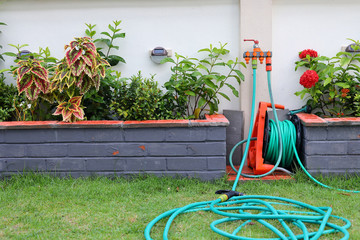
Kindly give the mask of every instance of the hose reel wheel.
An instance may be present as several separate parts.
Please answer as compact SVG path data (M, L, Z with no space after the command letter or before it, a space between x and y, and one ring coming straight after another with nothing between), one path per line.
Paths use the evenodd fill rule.
M264 129L263 146L262 157L265 158L268 148L269 144L269 140L270 130L271 130L269 124L269 118L268 113L266 110L265 121Z
M301 142L303 133L302 128L301 122L298 116L296 115L292 115L290 119L290 121L294 124L296 131L296 142L295 144L297 152L300 152L301 148Z

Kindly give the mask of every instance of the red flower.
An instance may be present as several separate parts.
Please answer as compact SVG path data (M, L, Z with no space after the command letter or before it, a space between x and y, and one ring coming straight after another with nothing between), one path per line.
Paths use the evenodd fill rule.
M342 98L346 97L348 92L350 92L350 89L346 88L342 88L344 89L341 89L342 95L341 93L341 97L344 97Z
M305 59L308 54L311 57L318 57L318 53L314 50L310 49L306 49L302 51L299 54L300 59Z
M318 74L313 70L308 70L304 72L304 73L300 78L300 84L304 86L306 88L310 88L314 86L315 86L316 82L318 82L319 78Z

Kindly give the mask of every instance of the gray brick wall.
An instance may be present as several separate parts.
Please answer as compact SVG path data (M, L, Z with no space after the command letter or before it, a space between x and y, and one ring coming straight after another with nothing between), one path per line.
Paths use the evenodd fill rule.
M188 126L178 125L181 127L156 127L134 128L123 125L117 125L97 127L96 124L83 128L66 125L61 125L33 128L1 127L0 132L0 175L5 176L30 171L45 172L60 176L70 175L74 177L97 175L102 175L106 176L117 175L125 176L142 173L153 174L159 176L171 176L198 177L204 180L211 180L224 176L226 167L226 124L222 123L217 126L213 123L207 125L202 122L193 124L189 122Z
M310 173L315 174L321 173L322 174L353 174L355 173L360 174L360 125L354 126L349 124L344 126L341 126L329 124L323 124L323 126L303 126L303 133L301 157L307 168Z

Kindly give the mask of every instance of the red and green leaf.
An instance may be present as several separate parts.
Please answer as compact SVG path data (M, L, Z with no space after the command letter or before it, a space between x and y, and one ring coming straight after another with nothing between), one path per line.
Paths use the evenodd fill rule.
M40 91L44 93L46 93L48 91L49 87L49 82L44 80L40 78L38 78L34 76L33 81L35 84L37 88L39 88Z
M84 55L91 56L95 59L97 58L98 54L97 52L91 51L86 51Z
M67 103L68 102L64 102L60 104L59 104L57 108L53 114L54 115L58 115L62 114L62 111L65 107L66 109Z
M71 122L70 121L72 115L72 111L67 108L63 108L62 113L63 121L67 122Z
M98 68L100 74L103 79L105 76L105 70L106 70L104 66L102 65L101 64Z
M69 89L74 83L75 83L76 79L75 77L71 76L67 78L66 77L65 82L66 84Z
M104 59L100 58L98 60L99 63L106 66L110 66L109 62Z
M66 81L63 81L59 82L57 89L58 89L60 93L62 93L64 89L64 88L66 85Z
M79 59L81 60L75 62L72 66L71 68L73 75L78 76L83 72L86 65L83 60Z
M31 73L35 74L38 78L40 78L45 81L48 81L48 73L46 69L42 67L40 68L33 68L31 71Z
M95 52L96 54L96 45L95 47L94 43L90 42L85 43L83 44L85 48L86 47L90 52Z
M84 77L80 87L80 94L84 94L85 93L90 89L92 85L91 83L92 83L90 78L86 77Z
M60 77L60 80L63 80L66 76L67 78L70 77L71 73L70 75L70 71L62 70L59 77Z
M78 79L76 83L76 86L80 88L83 80L85 76L85 74L86 73L82 72Z
M69 101L69 104L70 102L72 106L73 105L77 107L79 107L81 103L82 97L83 96L76 96L72 97Z
M27 97L30 101L33 101L37 99L40 93L40 89L34 84L31 85L31 86L27 88L25 92Z
M92 78L92 74L93 76L91 69L90 70L88 66L87 65L84 69L85 74L91 78Z
M98 74L97 76L93 77L92 80L94 85L96 89L96 91L98 91L100 86L100 78Z
M87 65L90 67L94 66L93 65L93 63L94 59L92 55L82 55L82 57L81 57L86 64Z
M18 77L19 79L23 78L23 76L31 70L31 67L30 67L23 65L24 66L20 66L17 70Z
M67 64L70 66L74 64L74 62L78 60L82 55L82 49L76 50L75 48L73 49L69 49L71 50L67 51L65 55L66 57Z
M31 75L25 75L22 79L18 79L17 83L17 87L19 94L26 90L26 89L30 87L33 82L33 76Z
M72 41L71 43L70 41L70 48L72 49L79 45L80 44L76 41Z
M77 119L82 120L84 119L84 115L85 115L83 110L80 106L78 109L78 111L74 111L73 114Z

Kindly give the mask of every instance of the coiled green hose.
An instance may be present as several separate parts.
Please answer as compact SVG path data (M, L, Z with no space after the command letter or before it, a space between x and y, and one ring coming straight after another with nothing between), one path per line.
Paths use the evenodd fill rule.
M200 211L210 211L225 217L214 221L210 225L211 229L220 235L231 239L250 240L255 239L238 235L242 228L249 223L255 221L263 225L279 237L273 238L265 238L268 240L286 240L307 239L316 240L323 235L338 232L343 234L342 240L349 240L349 234L347 230L351 225L350 221L342 217L331 215L332 208L328 207L315 207L295 200L277 197L256 195L257 196L235 196L225 202L221 197L212 201L192 203L184 207L173 209L163 213L151 221L146 227L144 233L145 239L151 240L151 230L156 223L165 218L168 218L166 225L163 232L163 239L168 240L168 236L171 225L174 219L179 215L184 213ZM284 166L289 163L281 163L282 154L290 149L286 148L292 145L295 155L298 160L301 167L306 171L297 155L293 138L283 140L282 135L286 136L287 134L281 132L287 127L291 129L291 126L281 126L278 120L271 91L271 82L270 73L268 70L268 81L269 91L275 118L275 124L272 128L272 132L279 135L274 137L273 144L269 158L275 161L274 168L268 173L260 176L267 175L274 171L279 165ZM230 154L230 160L235 149L239 146L246 143L243 159L237 172L237 176L234 182L232 190L235 191L240 175L244 175L241 172L244 165L250 142L257 138L251 138L252 130L249 130L248 138L236 144ZM239 221L239 226L231 233L222 230L217 227L221 223ZM255 107L254 103L255 99L256 69L253 69L253 95L250 128L251 129L253 124ZM329 222L332 217L343 221L344 225L342 226ZM272 221L278 221L284 230L280 230L272 224ZM294 226L301 230L302 234L295 234L290 226ZM307 228L308 224L317 225L316 231L312 231ZM290 153L284 153L285 158ZM274 149L279 146L278 151ZM277 205L281 209L276 209ZM284 208L291 208L287 210ZM326 185L320 184L327 187Z
M291 144L292 141L296 141L296 129L294 125L290 120L280 121L279 123L282 139L282 143L283 149L281 157L280 167L287 168L291 166L294 155L294 150ZM269 122L270 131L269 136L269 143L267 151L265 156L265 160L271 164L275 164L277 159L278 159L280 154L278 146L279 138L276 122L272 118Z

